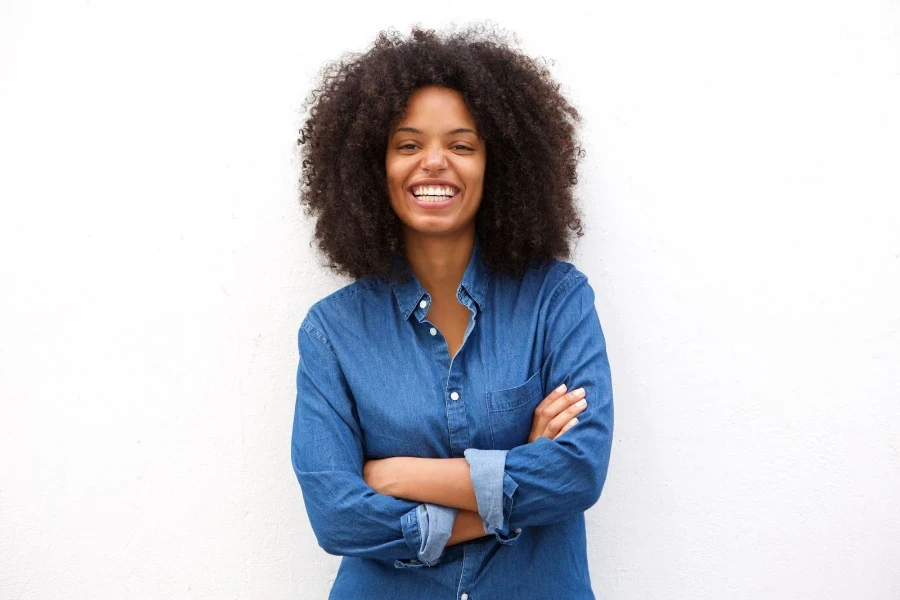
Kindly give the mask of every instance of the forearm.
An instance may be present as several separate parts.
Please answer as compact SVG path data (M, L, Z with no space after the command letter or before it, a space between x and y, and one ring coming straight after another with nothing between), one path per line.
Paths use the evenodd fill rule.
M367 482L379 493L417 502L437 504L477 513L478 507L467 461L463 458L436 459L411 457L396 457L368 462L364 474Z
M466 510L460 510L457 515L449 541L446 546L450 546L486 536L482 519L478 513Z
M478 507L467 461L463 458L433 459L407 457L401 464L401 473L398 487L396 497L419 502L425 502L457 508L466 511L477 513Z

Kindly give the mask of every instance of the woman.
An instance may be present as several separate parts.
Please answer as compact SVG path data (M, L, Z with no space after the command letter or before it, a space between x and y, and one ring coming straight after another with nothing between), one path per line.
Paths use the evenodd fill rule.
M316 239L332 268L357 280L313 305L301 325L292 460L314 532L323 550L344 556L330 598L457 599L593 598L587 566L584 511L598 500L606 475L612 435L612 391L604 339L594 306L594 294L584 275L563 259L581 226L572 195L580 152L574 135L578 114L560 94L546 67L512 49L500 35L475 29L444 36L415 28L409 38L383 32L369 51L327 67L300 136L303 161L302 200L316 219Z

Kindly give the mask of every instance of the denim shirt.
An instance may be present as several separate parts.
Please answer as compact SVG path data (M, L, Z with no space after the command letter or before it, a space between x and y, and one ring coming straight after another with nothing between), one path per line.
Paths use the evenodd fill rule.
M607 474L613 427L612 388L604 338L587 278L569 262L535 260L519 279L486 268L477 241L456 296L470 312L463 343L453 359L441 332L426 319L431 299L399 254L394 259L395 278L366 276L313 304L299 330L299 363L291 455L313 531L325 552L344 556L329 598L340 600L362 598L474 600L563 598L570 600L593 599L588 571L584 512L598 500ZM468 462L486 537L445 548L457 510L378 494L360 476L365 460L397 456L439 458L464 457ZM556 440L543 438L527 443L534 409L546 395L563 382L570 390L585 387L587 404L576 425Z

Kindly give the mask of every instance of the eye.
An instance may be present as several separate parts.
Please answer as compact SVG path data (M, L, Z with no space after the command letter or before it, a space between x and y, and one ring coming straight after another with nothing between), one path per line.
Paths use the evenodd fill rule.
M474 149L465 145L456 145L452 146L453 151L454 150L461 151L474 151Z
M412 143L407 143L398 147L398 150L415 150L417 147L417 145Z

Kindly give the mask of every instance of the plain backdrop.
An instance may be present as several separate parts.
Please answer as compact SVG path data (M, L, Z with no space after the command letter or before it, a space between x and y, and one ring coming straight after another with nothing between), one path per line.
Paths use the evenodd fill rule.
M525 52L553 60L553 72L583 116L584 158L578 190L588 231L571 259L590 277L608 343L616 402L616 433L608 481L600 502L588 512L590 567L598 599L897 599L900 593L900 4L888 0L667 1L514 3L496 2L150 2L2 0L0 12L0 599L313 599L326 597L339 561L316 547L289 459L299 324L312 302L347 282L326 272L310 243L311 224L298 205L296 137L303 105L321 65L347 51L364 51L379 30L419 23L430 28L487 19L518 34Z

